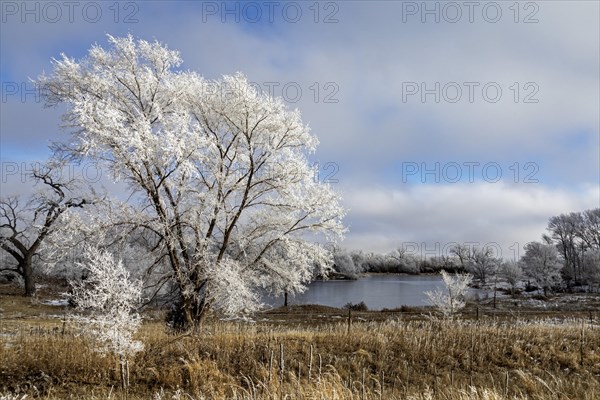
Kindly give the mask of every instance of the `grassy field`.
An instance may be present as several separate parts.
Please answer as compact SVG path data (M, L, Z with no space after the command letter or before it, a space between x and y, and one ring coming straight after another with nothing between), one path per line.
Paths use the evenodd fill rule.
M491 311L482 306L480 320L475 320L472 307L461 321L441 321L423 316L424 310L403 310L412 312L374 312L354 313L349 326L345 311L323 307L300 307L256 315L253 323L209 320L199 334L178 336L167 333L161 322L148 320L138 335L146 349L129 362L130 386L127 394L121 389L118 359L95 352L89 340L79 335L77 326L65 321L66 308L49 306L8 293L0 296L0 392L8 399L21 399L25 395L47 399L430 399L600 399L600 322L594 313L572 311L569 315L526 314L522 317L510 312L490 317Z

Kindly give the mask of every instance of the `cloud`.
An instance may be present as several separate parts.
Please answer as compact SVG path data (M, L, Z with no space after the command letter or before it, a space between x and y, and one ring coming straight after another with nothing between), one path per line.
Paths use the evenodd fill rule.
M555 188L537 184L523 184L517 185L501 181L497 183L480 182L476 183L407 185L400 188L379 186L345 188L344 204L349 209L348 218L352 235L348 235L345 246L354 249L366 249L383 252L404 246L413 247L416 243L418 251L435 252L436 244L441 249L452 243L462 243L497 244L502 250L503 256L509 257L528 242L541 239L550 216L597 207L600 190L599 186L585 185L575 191L570 188Z
M156 39L181 52L185 67L212 78L225 73L244 72L252 82L287 99L291 108L298 108L322 143L311 160L322 165L321 177L329 176L325 164L334 163L338 189L351 209L347 220L351 228L347 238L348 247L391 249L400 241L463 240L536 240L543 231L546 219L557 213L599 206L600 198L596 189L600 181L600 60L599 3L585 1L520 3L517 24L512 3L499 2L503 16L498 23L488 23L482 13L484 2L474 11L472 24L463 5L461 20L450 24L442 13L438 24L430 14L424 24L419 13L407 16L405 7L423 2L374 2L358 1L319 3L318 16L311 2L299 3L303 16L295 24L282 15L283 2L275 12L273 22L235 23L235 14L222 23L222 14L207 14L207 4L222 7L223 2L136 2L135 23L124 23L124 16L133 10L121 8L116 24L114 11L103 4L104 17L95 24L76 16L74 23L24 23L13 17L1 25L1 82L24 82L50 68L50 59L62 52L81 58L93 43L106 44L105 33L117 35L131 34L149 40ZM29 98L25 103L16 100L20 93L1 104L2 161L33 159L47 153L47 141L68 138L59 129L58 111L46 110ZM401 174L402 163L495 162L502 166L504 183L490 184L479 179L472 184L404 184ZM530 161L537 166L537 185L522 185L524 166ZM506 183L516 162L522 174L515 184ZM503 91L497 102L489 101L495 87ZM428 2L428 7L446 7L443 2ZM527 16L537 19L538 23L523 23ZM468 99L473 86L473 102ZM299 87L302 96L294 97Z

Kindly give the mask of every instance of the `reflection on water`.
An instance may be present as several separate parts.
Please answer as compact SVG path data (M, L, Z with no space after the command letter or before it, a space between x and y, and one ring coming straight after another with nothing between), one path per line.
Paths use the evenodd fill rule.
M444 287L441 276L422 276L383 274L373 274L354 281L347 281L333 280L312 282L304 293L290 297L288 301L289 305L304 304L317 304L336 307L341 307L349 303L359 303L363 300L370 310L380 310L384 308L395 308L403 305L412 306L422 306L428 304L425 292ZM283 306L283 297L278 298L268 298L264 300L268 305Z

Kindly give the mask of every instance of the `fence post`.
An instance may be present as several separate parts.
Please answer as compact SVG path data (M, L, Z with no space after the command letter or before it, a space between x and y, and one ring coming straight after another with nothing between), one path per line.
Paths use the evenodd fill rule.
M308 380L310 383L311 379L312 372L313 354L313 346L311 343L310 348L309 362L308 373Z
M284 373L285 368L284 353L284 347L283 343L280 343L280 382L283 383Z
M580 349L580 364L583 368L584 362L584 331L585 323L583 319L582 322L581 330Z
M272 378L272 370L273 360L274 352L272 348L270 353L269 368L269 382L271 382Z
M347 328L347 332L348 336L350 334L351 326L351 310L349 307L348 311Z

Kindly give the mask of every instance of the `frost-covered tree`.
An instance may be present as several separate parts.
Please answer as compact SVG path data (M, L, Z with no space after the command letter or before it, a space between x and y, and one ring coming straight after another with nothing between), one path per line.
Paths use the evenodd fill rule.
M46 245L53 241L63 241L61 237L55 238L65 233L63 229L69 218L68 210L81 208L94 202L90 197L81 196L79 182L74 178L63 179L61 171L63 164L60 160L51 160L44 164L34 164L30 176L37 189L34 194L27 199L23 199L18 196L11 196L0 199L0 252L4 252L2 256L3 261L0 265L0 274L14 274L21 278L23 282L26 296L35 296L36 290L35 271L35 260L45 251L53 251ZM8 253L8 257L3 256Z
M600 249L600 208L596 208L579 212L573 212L556 216L550 218L547 229L549 234L546 238L549 244L555 244L564 263L563 277L568 284L585 284L586 277L590 276L587 270L588 263L585 261L587 252Z
M425 292L430 304L438 309L439 312L446 318L451 318L460 310L466 306L466 293L473 278L472 274L461 274L451 275L442 270L441 273L444 284L444 289L437 289L433 291L429 291Z
M353 279L357 279L362 272L359 265L355 265L354 258L351 253L344 249L338 247L334 249L334 266L335 272L346 278Z
M500 278L510 286L511 290L511 294L514 296L516 286L518 285L521 280L523 275L523 271L521 263L512 260L510 261L505 261L501 263L499 271Z
M405 249L399 248L388 253L387 257L394 261L397 265L397 271L404 273L419 273L419 264L417 258L411 254L408 254Z
M141 301L142 285L140 280L131 280L128 271L120 260L116 261L110 253L93 247L87 247L84 252L85 262L79 264L85 275L85 280L72 282L72 292L71 299L82 313L73 317L74 321L81 325L85 334L94 340L98 345L97 350L102 353L114 354L119 356L124 389L128 386L128 358L143 349L143 345L140 341L134 340L133 336L141 324L141 317L136 310Z
M591 287L600 288L600 249L590 249L585 253L583 262L585 267L585 273L583 277L584 281Z
M529 278L539 287L543 289L545 296L551 288L561 281L560 272L562 265L558 257L558 253L555 246L538 242L531 242L524 246L525 253L521 258L525 275Z
M64 150L72 156L89 157L99 161L118 179L126 181L133 192L118 224L133 227L149 236L148 248L155 260L168 266L167 276L178 296L177 307L184 328L193 328L209 308L221 308L229 312L256 307L255 296L248 295L258 286L298 292L311 277L315 264L328 271L332 263L332 255L312 239L319 236L332 242L340 238L344 230L341 220L344 213L337 196L328 185L316 181L306 156L315 150L318 140L302 122L299 111L290 111L281 99L261 93L241 74L208 80L193 72L177 69L182 61L178 53L157 42L136 41L132 37L116 38L109 36L110 48L94 45L86 58L76 60L63 56L54 62L54 72L37 80L48 105L64 104L67 110L62 119L72 130L72 140ZM218 294L228 292L227 287L241 296L234 302L220 301Z

